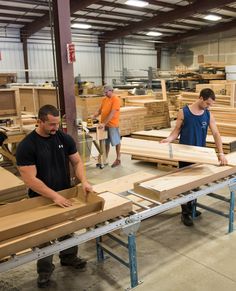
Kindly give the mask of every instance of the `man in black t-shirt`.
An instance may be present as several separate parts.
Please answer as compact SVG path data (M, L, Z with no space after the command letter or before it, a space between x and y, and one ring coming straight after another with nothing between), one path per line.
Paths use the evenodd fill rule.
M17 163L22 179L29 188L29 197L43 196L50 199L61 207L69 207L72 205L71 201L60 195L57 191L63 190L71 187L70 182L70 178L69 163L71 163L75 171L75 175L81 182L85 195L93 189L85 178L83 167L83 163L77 151L75 143L71 136L59 130L59 125L60 119L58 110L53 105L46 105L40 108L38 116L38 127L21 141L17 148L16 157ZM44 288L49 285L51 275L54 269L53 261L53 255L45 258L38 260L37 264L38 280L38 287ZM78 247L76 246L60 252L61 265L73 266L78 269L83 269L86 265L86 260L77 257ZM58 239L61 240L70 237L70 235ZM42 246L48 245L48 242Z

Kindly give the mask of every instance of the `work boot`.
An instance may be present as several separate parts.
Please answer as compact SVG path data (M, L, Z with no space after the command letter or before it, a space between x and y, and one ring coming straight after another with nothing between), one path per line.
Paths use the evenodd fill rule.
M193 226L193 222L192 218L189 214L183 213L182 212L181 219L182 223L186 226Z
M198 210L196 210L195 213L195 217L199 217L202 213Z
M37 282L38 288L45 288L49 286L50 282L50 278L55 268L55 266L56 265L52 264L52 270L49 272L42 272L38 274L38 277Z
M64 266L71 266L82 271L83 270L85 270L87 263L87 261L86 260L79 257L75 257L73 258L67 257L69 258L65 258L61 259L61 265Z

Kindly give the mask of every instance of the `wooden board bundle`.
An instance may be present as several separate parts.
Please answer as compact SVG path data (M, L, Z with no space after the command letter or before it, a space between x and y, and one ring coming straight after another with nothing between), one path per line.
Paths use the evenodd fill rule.
M232 93L234 93L234 88L236 83L231 82L227 82L226 79L224 82L220 83L201 84L196 84L196 92L198 92L199 93L202 89L209 88L213 90L215 94L220 95L227 95L231 96Z
M220 107L211 107L210 110L213 114L215 118L217 126L219 130L221 135L226 136L236 136L236 108Z
M155 141L146 141L137 139L129 138L123 138L121 145L121 152L124 153L134 155L160 159L167 159L175 161L183 161L195 163L200 163L213 164L217 165L219 164L217 156L215 150L210 148L191 146L179 144L171 144L165 143L161 144Z
M133 132L131 135L132 138L147 140L160 141L168 137L173 129L174 128L169 128L165 129L155 130ZM236 137L230 136L221 136L223 147L224 153L226 154L231 152L236 151ZM214 148L217 151L214 139L212 135L207 135L206 142L206 147ZM178 143L178 139L172 142L177 143Z
M146 114L146 110L147 111L145 107L121 107L120 112L120 122L119 127L121 136L129 135L133 132L137 130L143 130L144 128L144 118Z
M42 225L40 229L34 231L28 232L26 234L8 239L8 240L0 240L0 258L3 258L12 254L14 254L23 250L34 247L41 244L49 241L85 228L91 227L97 224L116 217L121 215L125 215L129 213L132 209L132 203L127 199L119 196L110 192L106 192L96 196L100 199L106 202L104 206L103 211L99 211L88 213L86 215L72 219L64 217L63 222L52 225L48 227Z
M154 95L124 95L122 96L121 97L123 106L129 106L129 104L127 103L134 101L141 100L145 101L144 100L148 101L152 100L156 100L156 96Z
M69 219L73 219L95 211L99 211L103 209L104 201L103 199L93 193L89 193L86 199L86 201L82 189L78 186L72 188L60 191L59 193L72 201L73 205L69 207L63 208L55 204L49 199L42 197L38 197L8 204L1 207L0 218L0 241L2 241L33 231L59 223Z
M151 179L146 180L134 184L134 191L152 199L162 202L175 196L206 184L228 176L232 174L236 173L236 167L207 165L203 164L204 165L193 165L171 173Z
M79 96L76 96L76 103L77 117L83 119L81 120L87 121L87 119L97 111L98 111L101 105L102 99L105 97L87 97L83 98Z
M179 98L179 104L180 108L184 107L187 103L187 105L194 103L199 97L199 93L189 92L182 92ZM231 96L232 95L216 95L215 107L216 106L234 106L234 101Z
M170 127L170 119L169 114L168 103L167 101L153 100L136 100L134 101L130 101L126 102L127 107L128 106L141 106L146 108L147 109L147 113L145 117L145 129L159 128L163 128Z
M10 172L5 169L1 167L0 168L0 178L1 176L0 185L0 204L4 204L10 202L17 201L27 197L27 192L26 187L22 180L17 177Z

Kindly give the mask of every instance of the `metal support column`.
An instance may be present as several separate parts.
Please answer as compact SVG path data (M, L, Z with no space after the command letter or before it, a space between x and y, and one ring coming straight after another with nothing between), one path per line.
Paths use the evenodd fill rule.
M100 262L104 261L104 253L103 249L100 244L102 243L102 238L101 236L96 238L96 243L97 257L97 261Z
M134 234L133 233L128 235L128 243L129 261L130 274L131 284L131 288L133 288L137 286L139 284L138 279L137 263L136 252L136 238Z

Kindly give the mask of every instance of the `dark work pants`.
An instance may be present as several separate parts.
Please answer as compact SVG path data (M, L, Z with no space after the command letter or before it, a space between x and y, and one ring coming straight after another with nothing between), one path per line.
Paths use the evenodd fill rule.
M48 273L52 272L53 268L53 255L46 257L41 259L37 261L37 272L40 273ZM72 260L77 256L78 250L78 246L75 246L68 249L61 251L59 255L61 261L66 260ZM62 241L71 237L73 236L71 235L67 235L57 239L60 241ZM42 248L50 245L50 241L39 246L39 248Z
M181 206L182 210L182 214L187 214L191 216L192 216L192 213L193 203L196 203L197 200L192 200L194 201L190 201L185 204L182 204ZM194 163L184 162L180 161L179 164L179 168L183 168L191 165Z

